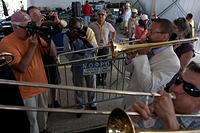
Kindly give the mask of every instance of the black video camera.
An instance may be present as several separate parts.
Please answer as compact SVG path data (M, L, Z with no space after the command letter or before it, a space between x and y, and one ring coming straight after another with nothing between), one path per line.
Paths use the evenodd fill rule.
M42 38L50 45L52 37L53 28L51 25L50 27L44 26L40 26L40 27L36 25L36 23L31 21L31 22L28 23L27 26L23 27L24 26L19 26L24 29L28 32L28 34L33 36L33 35L37 33L41 38ZM43 45L42 47L44 47Z
M53 20L55 20L55 16L50 15L46 15L48 16L45 16L45 20L55 21Z

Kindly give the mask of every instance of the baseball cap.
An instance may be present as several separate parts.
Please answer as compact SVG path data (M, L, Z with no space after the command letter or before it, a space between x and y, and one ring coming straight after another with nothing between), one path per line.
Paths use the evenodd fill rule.
M30 16L26 13L22 11L18 11L14 13L11 17L11 22L23 22L30 21L31 20Z
M148 15L144 14L141 16L142 21L143 20L144 22L144 20L148 20Z
M129 4L127 1L126 6L130 7L130 2Z
M136 12L134 13L138 14L138 10L134 8L132 8L132 12Z

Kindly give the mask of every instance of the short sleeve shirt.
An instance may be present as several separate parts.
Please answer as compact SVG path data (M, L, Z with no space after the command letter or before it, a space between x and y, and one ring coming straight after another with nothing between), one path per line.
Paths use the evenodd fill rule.
M17 81L24 81L29 82L42 83L47 84L48 82L47 80L45 71L41 55L42 52L44 52L46 51L42 48L41 48L39 44L37 44L37 49L36 47L34 55L31 62L25 73L21 73L12 68L12 66L12 65L20 62L21 60L25 55L29 47L29 40L22 40L18 38L13 34L13 33L2 39L0 46L1 52L8 52L14 55L14 61L8 65L11 66L11 68ZM20 92L23 99L29 98L35 96L36 96L44 92L48 88L40 88L24 86L19 86ZM45 43L44 40L41 40L42 45L43 44Z
M98 23L99 22L94 22L89 25L90 28L94 31L98 46L104 46L108 45L109 39L109 33L111 32L115 32L115 30L113 26L108 22L105 21L104 25L103 26L103 33L101 37L101 30L100 26L101 27ZM102 39L103 41L103 42L101 41Z
M90 5L84 5L82 10L83 10L84 17L85 16L90 16L90 11L91 13L92 9Z

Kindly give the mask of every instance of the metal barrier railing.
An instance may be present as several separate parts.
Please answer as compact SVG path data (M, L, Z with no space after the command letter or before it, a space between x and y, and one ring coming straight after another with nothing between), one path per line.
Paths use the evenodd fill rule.
M122 57L117 59L116 61L112 61L112 68L111 72L107 73L107 84L104 86L97 86L97 88L103 88L117 90L124 90L125 83L125 71L123 65L123 61L124 57L122 55ZM64 85L68 85L73 86L72 77L72 73L70 69L71 68L71 64L59 64L57 65L53 64L55 65L50 65L44 66L48 68L48 67L55 66L57 66L59 69L61 80L61 84ZM66 90L59 90L59 87L58 90L58 100L62 107L68 107L79 106L75 104L75 97L74 91ZM111 94L97 93L97 96L96 103L110 100L118 98L120 98L123 96L116 94ZM110 59L98 60L93 60L93 62L108 60L112 60L111 57ZM84 86L86 86L86 85L84 81ZM47 72L47 77L49 76ZM85 103L88 104L88 103L89 102Z
M107 82L106 86L97 86L97 88L109 89L114 90L124 90L126 84L125 83L125 70L123 64L123 59L124 59L123 55L119 57L118 57L114 62L111 57L106 59L101 59L97 58L96 60L92 60L86 62L88 62L94 62L107 60L112 61L112 65L111 72L107 73ZM71 65L73 63L80 63L80 61L67 62L66 56L60 56L63 63L59 64L46 65L45 67L48 69L49 67L53 66L57 66L59 69L61 80L61 84L64 85L68 85L73 86L72 78ZM59 90L58 88L58 100L61 106L64 107L69 107L80 106L75 103L75 91L65 90ZM96 103L107 101L114 99L121 98L122 96L123 95L116 94L112 94L96 93L97 95ZM115 42L119 43L123 41L121 38L116 37L115 40ZM86 85L84 81L84 83L84 88ZM47 74L47 78L48 76L50 74ZM88 102L84 104L89 104ZM129 75L128 72L127 75ZM87 95L86 92L85 95ZM83 62L85 63L86 61Z

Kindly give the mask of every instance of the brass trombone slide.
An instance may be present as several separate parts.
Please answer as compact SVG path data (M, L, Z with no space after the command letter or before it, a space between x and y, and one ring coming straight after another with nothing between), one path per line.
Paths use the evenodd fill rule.
M60 59L62 58L59 56L67 55L65 54L70 54L74 53L81 52L89 50L102 48L105 47L111 47L112 56L112 57L114 60L120 55L127 52L134 50L138 50L146 48L156 48L165 46L169 46L179 44L190 43L200 40L196 37L192 38L179 40L170 41L154 43L147 43L135 45L119 45L122 44L132 42L136 42L142 40L140 39L131 41L127 41L119 43L110 42L109 45L105 46L100 46L95 48L91 48L80 50L69 52L65 52L58 55L57 57L60 64L65 64L66 63L61 63ZM99 58L99 56L94 57L88 58L77 60L67 62L68 63L70 62L71 63L83 61L88 60ZM105 55L106 57L111 55Z
M14 60L14 56L10 53L6 52L2 52L1 54L0 52L0 62L1 60L0 67L1 67L12 62Z
M19 81L13 80L0 79L0 84L2 84L16 85L25 86L37 87L46 88L57 88L66 90L83 91L98 92L102 93L119 94L125 95L142 96L160 96L160 94L156 93L139 92L127 91L114 90L104 89L88 88L84 87L70 86L59 85L47 84L38 83L26 82ZM172 95L172 98L176 97Z
M162 132L169 133L199 133L200 131L200 130L189 130L171 131L150 130L146 129L135 129L135 128L129 116L127 115L140 115L136 112L124 112L122 109L118 108L115 109L111 111L101 111L85 110L75 109L71 109L45 108L39 108L20 106L2 105L0 105L0 109L7 110L11 110L30 111L35 111L50 112L69 113L81 113L99 115L109 115L109 117L107 127L107 133L164 133ZM199 117L198 115L194 115L194 117ZM188 116L192 117L189 115L188 115ZM177 114L176 116L178 116ZM115 132L116 131L118 132Z
M61 63L61 56L63 56L67 54L70 54L82 52L89 50L98 49L108 47L112 47L109 45L105 45L107 46L99 46L94 48L90 48L78 50L75 51L65 52L58 54L57 58L60 65L61 64L65 64L66 63ZM140 41L143 39L136 39L138 40L126 41L121 42L118 44L123 44L131 42L134 42L132 43ZM88 59L90 59L97 58L96 56L91 58ZM70 63L75 63L71 61L70 61ZM112 56L110 55L106 55L107 58L107 56ZM99 56L98 57L99 59L100 57L101 59L101 56ZM80 60L83 61L84 61L84 59ZM105 57L106 56L102 56L103 58L104 57ZM86 60L88 60L87 58Z
M156 48L165 46L169 46L179 44L192 43L198 40L200 40L196 37L192 38L179 40L169 41L162 42L152 43L147 43L135 45L120 45L116 43L112 42L110 44L111 46L112 56L114 59L120 55L127 52L134 51L146 48Z
M73 90L86 91L97 92L115 94L129 95L138 96L160 96L160 94L156 93L139 92L125 91L114 90L104 89L99 89L82 87L68 86L60 85L46 84L38 83L24 82L12 80L0 79L0 84L18 85L23 86L39 87L46 88L57 88L67 90ZM39 111L60 112L75 113L77 112L78 113L98 114L110 114L110 112L108 111L103 111L105 112L99 111L84 110L68 109L60 109L62 110L51 108L30 108L18 106L14 106L0 105L0 109L4 109L21 110ZM138 113L134 112L128 112L128 115L139 115ZM187 115L177 114L177 116L197 116L199 115ZM175 96L173 95L170 96L173 98L175 98ZM200 117L200 115L198 116Z
M41 108L31 107L21 106L5 105L1 105L0 103L0 109L7 110L13 110L30 111L34 111L45 112L64 113L80 113L87 114L104 115L109 115L113 112L110 111L106 111L94 110L84 110L76 109L60 108ZM193 115L187 114L189 115L176 114L177 117L200 117L200 115L198 114ZM140 115L139 113L135 112L126 112L126 114L132 116L136 116Z
M0 84L18 85L23 86L41 87L46 88L56 88L63 89L76 90L85 91L102 92L114 94L132 95L137 96L160 96L160 94L156 93L135 92L124 91L112 90L101 89L89 88L80 87L68 86L59 85L45 84L38 83L22 82L17 81L0 79ZM69 113L77 113L94 114L105 115L109 115L112 113L109 111L97 111L89 110L71 109L67 109L49 108L39 108L20 106L4 105L0 105L0 109L9 110L16 110L31 111L35 111L52 112ZM176 116L188 117L200 117L200 115L188 115L176 114ZM127 112L128 115L140 115L136 112ZM173 99L173 94L172 97Z

